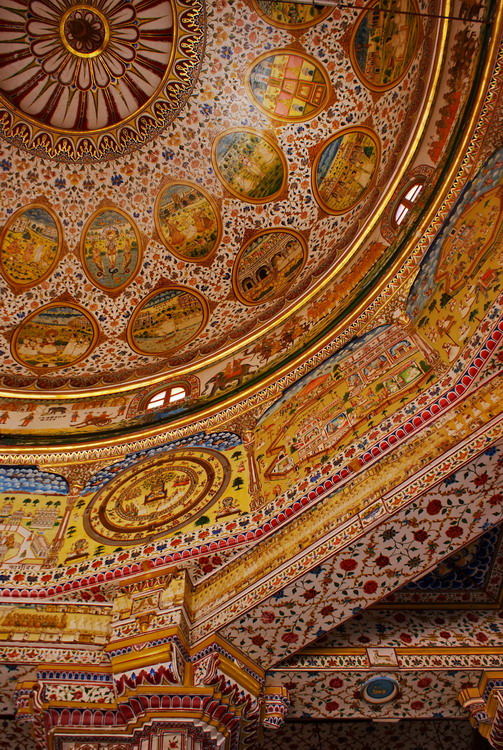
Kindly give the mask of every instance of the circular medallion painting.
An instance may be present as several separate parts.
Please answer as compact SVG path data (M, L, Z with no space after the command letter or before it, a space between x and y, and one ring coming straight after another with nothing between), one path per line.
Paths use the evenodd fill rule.
M281 2L277 0L253 0L253 4L258 14L268 23L274 26L282 28L295 28L300 29L310 27L328 16L333 11L333 7L329 7L317 5L302 4L294 2Z
M142 259L140 235L135 223L126 213L116 208L98 210L92 215L85 225L80 245L81 261L86 274L93 284L106 292L119 292L127 286L138 272Z
M361 692L362 698L371 704L377 705L391 702L399 693L399 686L396 680L387 676L374 676L368 680L362 685Z
M348 128L337 133L325 143L315 158L312 170L312 186L316 200L327 213L334 214L343 213L355 207L363 198L372 186L380 160L380 143L376 134L368 128L362 126L355 128Z
M191 261L207 261L212 257L220 243L222 232L222 225L219 211L215 202L204 189L189 182L184 181L168 184L159 194L156 202L155 213L156 225L161 238L171 252L182 260Z
M84 525L89 536L103 544L124 545L141 543L164 537L194 521L212 506L221 496L227 487L230 476L230 465L226 458L218 452L210 449L196 448L192 449L175 449L153 459L149 458L127 469L96 494L84 512Z
M0 239L0 268L7 281L15 288L26 289L39 283L51 275L56 267L60 257L63 236L60 221L54 212L44 205L32 204L15 212L4 227Z
M256 305L267 301L279 295L286 290L301 271L307 258L307 248L304 238L298 233L292 230L287 231L279 228L265 231L254 237L244 245L237 256L233 271L233 285L236 295L240 301L247 305Z
M217 136L214 142L212 152L213 165L218 177L232 194L245 201L258 204L270 201L278 197L283 190L287 179L287 166L285 158L281 150L273 140L267 135L249 128L233 128Z
M187 0L182 7L192 9L191 18L179 10L175 0L129 0L98 0L71 4L64 0L11 0L3 10L0 37L3 54L0 63L0 102L3 106L1 122L5 137L41 155L68 161L110 158L138 147L162 130L176 117L192 89L198 74L203 52L204 28L204 6L197 0ZM184 72L171 73L176 50Z
M201 294L193 290L178 286L171 286L153 292L144 299L134 312L128 327L128 340L132 349L141 354L163 356L191 341L204 327L208 319L209 313L207 302Z
M358 18L353 29L350 45L350 57L356 73L362 82L369 88L376 91L386 90L398 84L405 75L418 48L420 35L419 9L415 0L404 0L397 5L394 0L375 0ZM392 12L396 8L398 12Z
M15 331L11 344L12 354L18 362L30 368L53 369L66 367L73 365L87 357L96 345L99 335L99 328L93 316L81 307L70 303L52 303L30 314Z
M262 55L252 63L246 74L245 81L246 90L253 104L263 113L280 121L289 122L305 121L312 118L325 107L329 96L329 77L321 64L305 53L284 49Z

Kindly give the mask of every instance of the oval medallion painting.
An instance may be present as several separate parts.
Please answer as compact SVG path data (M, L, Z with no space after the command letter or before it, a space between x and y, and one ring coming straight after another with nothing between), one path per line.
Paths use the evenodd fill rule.
M53 211L44 205L32 204L15 212L7 223L0 238L0 268L7 281L15 288L26 289L39 283L51 275L58 263L61 251L62 241L62 230L59 220Z
M128 326L128 340L132 348L141 354L162 356L178 348L192 340L204 327L208 319L209 312L207 303L203 296L194 290L173 286L152 292L135 310Z
M97 287L107 292L119 292L127 286L138 272L141 264L141 244L139 232L133 220L119 209L102 209L92 215L86 224L82 235L80 251L81 255L81 261L87 276Z
M329 78L322 65L308 55L290 50L277 50L272 53L265 53L252 63L246 75L245 82L247 92L255 106L265 114L278 120L286 122L304 121L312 118L324 108L328 100L329 92Z
M376 134L368 128L361 127L342 130L327 141L316 157L312 170L312 185L316 200L327 213L334 214L343 213L353 208L360 202L371 187L380 161L380 143Z
M298 29L310 27L328 16L333 11L333 7L326 7L318 5L312 5L289 2L280 2L277 0L254 0L253 4L258 14L268 23L281 28L298 28Z
M162 240L175 256L187 261L207 261L212 257L220 242L222 233L222 226L217 204L205 190L188 182L180 181L168 185L161 191L156 201L155 218L158 231Z
M282 192L287 178L287 165L283 153L269 136L249 128L233 128L217 136L213 145L212 154L213 165L218 177L234 196L251 203L263 203L274 199Z
M350 44L350 56L355 71L362 82L369 88L376 91L386 90L398 84L405 75L418 48L420 35L419 10L415 0L402 0L398 4L393 0L375 0L366 11L362 13L354 26ZM394 13L395 8L400 12Z
M279 295L289 286L302 270L307 256L307 249L305 241L301 235L291 230L274 229L263 232L253 238L242 248L237 257L233 273L233 286L237 297L246 305L256 305L267 301Z
M124 545L141 543L163 537L194 521L218 500L228 485L230 474L230 465L224 456L211 449L198 448L190 450L172 450L154 459L150 458L129 468L95 495L84 514L85 529L92 538L103 544Z
M70 303L52 303L30 314L16 330L11 343L12 353L18 362L30 368L51 369L67 367L85 359L96 345L99 334L98 325L91 315L83 309Z

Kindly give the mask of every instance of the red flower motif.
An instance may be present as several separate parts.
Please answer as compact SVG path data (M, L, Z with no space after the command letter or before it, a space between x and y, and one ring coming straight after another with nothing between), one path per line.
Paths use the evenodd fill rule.
M447 639L451 637L451 636L450 632L446 631L440 631L439 634L440 637L444 639Z
M265 643L265 639L260 635L256 635L251 638L251 642L259 647L260 647Z
M340 566L344 571L349 571L347 572L353 571L355 570L358 564L356 560L352 559L345 559L341 561Z
M268 623L272 623L275 619L275 613L271 611L263 611L261 615L261 621L266 624Z
M463 529L458 525L453 525L447 529L446 534L447 537L452 539L460 537L463 533Z
M307 601L316 597L317 593L316 588L312 588L307 590L302 594L303 598Z
M417 684L419 688L428 688L431 683L431 679L426 677L421 679L420 679Z
M334 607L331 605L327 605L321 609L321 614L322 616L326 616L330 614L334 611Z
M487 635L485 633L481 632L478 632L475 637L478 641L484 643L482 642L486 642L488 639Z
M282 635L282 638L283 642L288 643L295 643L297 642L299 637L297 633L287 632Z
M502 502L503 498L503 496L500 492L491 496L488 501L491 506L494 506Z
M411 643L412 642L412 638L409 634L405 633L401 633L400 636L400 640L403 642L407 643Z
M476 477L474 481L474 485L477 487L482 485L486 483L487 482L489 478L487 472L483 472L482 474Z
M364 635L360 635L362 636L359 636L358 641L362 643L368 643L370 642L370 638Z
M83 692L80 690L76 690L74 694L74 699L77 700L81 699L83 696Z
M427 532L423 530L419 530L415 532L414 533L414 539L419 542L424 542L428 537L429 536Z
M440 500L436 499L434 499L429 502L426 508L426 510L429 515L435 515L439 513L442 507L442 504Z
M339 707L339 703L336 701L331 701L325 704L326 711L334 711L338 709Z
M388 556L383 555L381 554L376 558L375 563L378 567L383 567L389 564L390 561Z
M372 580L366 582L363 587L363 591L368 594L373 594L377 590L378 586L377 582Z
M396 622L405 622L406 618L404 614L402 613L397 613L393 616Z
M469 612L467 615L467 619L471 622L475 623L478 622L479 618L475 613Z
M336 678L332 678L329 682L329 686L333 688L338 688L342 687L343 683L343 681L338 677L334 677Z
M410 704L412 709L415 710L420 710L424 708L424 703L421 701L415 701Z

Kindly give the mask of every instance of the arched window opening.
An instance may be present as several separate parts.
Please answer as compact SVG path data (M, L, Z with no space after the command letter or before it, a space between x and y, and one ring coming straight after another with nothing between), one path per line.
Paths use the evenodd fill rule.
M424 181L417 181L410 185L400 199L396 208L393 219L394 223L397 227L402 225L406 217L414 205L423 189L424 185Z
M149 410L160 408L184 399L187 395L187 391L185 387L181 385L174 385L153 395L148 402L146 408Z

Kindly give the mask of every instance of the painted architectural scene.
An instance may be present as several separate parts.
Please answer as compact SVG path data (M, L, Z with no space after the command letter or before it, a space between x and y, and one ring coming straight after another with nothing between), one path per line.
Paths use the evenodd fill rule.
M82 262L87 275L96 286L104 290L117 291L127 286L137 273L141 264L141 243L138 230L131 218L121 211L113 208L100 211L91 217L85 227L81 243L81 252Z
M257 11L268 23L281 28L305 28L317 23L331 13L331 9L317 5L306 5L293 2L282 2L279 0L253 0L253 4Z
M337 450L364 433L402 406L436 376L433 367L435 352L414 333L406 332L398 326L384 326L349 344L285 391L284 395L265 412L258 427L257 448L259 469L265 478L277 480L282 488L281 480L298 473L300 468L308 465L321 467ZM288 420L286 431L282 420Z
M243 249L238 256L234 270L233 277L236 293L239 299L246 304L258 304L266 301L282 293L300 273L305 262L307 252L306 243L300 234L279 230L263 233L251 240Z
M15 213L7 223L0 238L0 268L7 281L14 286L28 287L39 283L53 271L58 261L62 242L61 229L54 214L40 204L21 209Z
M206 304L201 296L181 288L168 288L159 292L155 292L135 310L128 329L131 345L142 354L162 355L173 350L192 339L205 325L207 318Z
M464 191L425 257L408 299L407 309L423 337L432 343L446 362L453 362L488 310L501 289L501 274L503 255L501 248L503 205L503 151L499 150L492 155L477 175Z
M21 363L34 368L60 368L69 366L85 358L95 346L98 335L97 325L88 313L75 306L62 303L49 305L44 309L31 314L21 323L14 335L12 342L12 353Z
M355 25L351 42L351 58L358 76L373 90L385 90L394 86L403 78L417 50L420 31L420 22L417 14L418 10L415 0L379 0L371 4L368 10L364 11Z
M307 55L286 50L279 50L270 55L260 57L258 61L253 63L246 77L247 90L253 103L269 116L289 122L301 121L312 118L325 106L329 93L329 81L328 76L319 63Z
M156 223L162 240L173 253L184 260L201 261L211 259L219 244L221 236L221 221L217 206L207 193L194 185L187 183L173 183L164 188L159 195L156 205Z
M213 146L213 160L216 173L230 192L245 201L261 203L271 200L281 194L287 175L287 169L284 157L280 149L268 136L249 130L240 130L236 129L218 136Z
M360 129L350 129L343 134L334 136L322 149L318 155L313 166L313 189L316 197L322 208L330 213L338 214L347 211L355 206L369 190L379 165L380 147L376 137L371 131Z

